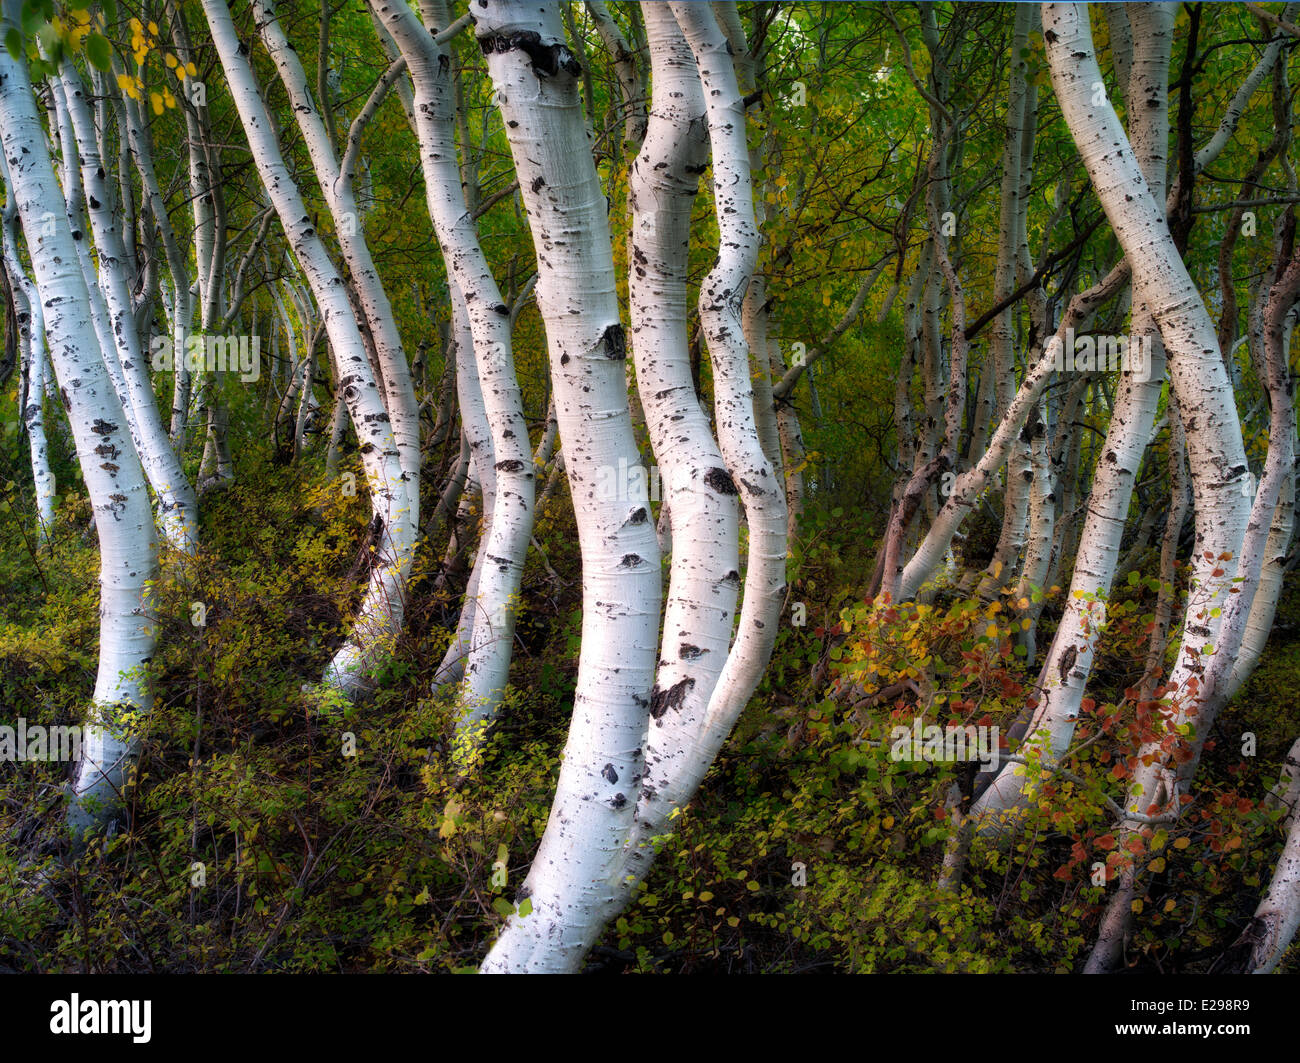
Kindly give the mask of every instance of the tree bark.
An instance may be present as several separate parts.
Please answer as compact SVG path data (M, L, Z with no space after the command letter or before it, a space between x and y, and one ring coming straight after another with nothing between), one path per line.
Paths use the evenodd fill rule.
M587 139L579 97L580 68L565 43L558 12L550 4L524 7L486 0L475 8L477 31L502 113L538 257L537 303L545 321L555 399L583 560L583 631L572 722L548 825L519 898L530 903L530 914L511 916L481 968L484 972L574 970L601 930L600 914L613 888L635 808L635 786L643 769L642 747L653 679L660 597L659 553L648 503L604 497L598 481L638 462L624 374L626 340L619 317L606 204Z
M122 810L139 752L138 726L153 706L145 672L158 634L147 587L157 573L157 544L144 473L128 430L126 419L99 353L97 336L89 319L89 298L71 229L62 212L48 209L63 200L48 153L26 64L0 49L0 146L10 167L8 179L26 233L36 237L29 246L36 286L41 295L52 363L68 415L96 521L100 547L100 650L93 702L82 735L82 759L77 769L66 821L78 845L97 827L113 824ZM4 0L4 31L18 30L21 5L18 0Z

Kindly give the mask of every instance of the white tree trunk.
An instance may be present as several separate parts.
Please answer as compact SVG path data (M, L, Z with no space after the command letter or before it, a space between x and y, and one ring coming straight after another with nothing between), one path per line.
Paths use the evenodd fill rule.
M633 816L654 667L660 599L659 553L648 503L601 496L600 481L637 462L624 374L625 336L619 317L606 203L588 143L579 98L579 67L566 46L557 10L549 5L515 5L483 0L474 10L478 35L497 95L538 254L537 302L546 326L559 429L563 442L583 560L583 632L572 722L548 825L519 899L529 899L531 914L511 917L481 968L488 972L574 970L600 931L600 913L614 885Z
M38 544L46 544L54 522L55 477L50 466L44 419L44 406L47 356L44 317L40 296L19 259L17 237L18 211L6 160L0 154L0 173L8 190L3 219L3 254L17 316L22 374L20 393L22 400L20 412L27 431L38 522Z
M1281 771L1281 777L1266 800L1267 805L1285 811L1280 827L1286 835L1286 841L1268 889L1250 921L1227 956L1237 959L1229 973L1246 972L1260 974L1272 973L1300 929L1300 739L1289 750Z
M653 88L645 139L628 181L632 215L629 289L636 374L661 480L666 485L665 510L672 513L673 553L662 640L645 744L646 765L621 888L605 914L607 920L626 902L634 883L644 878L654 854L649 841L692 795L686 788L699 771L685 766L704 754L697 744L712 694L728 656L739 585L737 492L692 381L687 330L687 267L692 206L708 154L706 107L694 58L671 10L664 3L643 6L651 56Z
M1106 607L1136 480L1156 416L1164 376L1162 351L1146 307L1135 306L1133 338L1152 337L1150 358L1131 360L1122 370L1119 388L1095 476L1064 613L1035 690L1040 702L1029 728L1032 748L1052 764L1070 745L1106 616ZM1147 176L1148 197L1163 205L1168 130L1167 79L1174 11L1169 5L1155 4L1145 16L1132 67L1130 94L1145 101L1132 117L1135 162ZM1032 792L1033 770L1014 762L1008 765L972 809L979 817L993 817L1023 805ZM995 819L980 824L985 829L1001 826Z
M142 190L162 239L171 278L171 306L170 315L174 384L169 433L172 449L181 457L184 451L191 394L191 378L184 359L186 344L193 322L193 302L190 290L191 280L186 257L181 251L159 184L153 160L153 147L147 124L142 121L137 103L121 92L120 99L130 152L140 175Z
M406 358L397 330L394 314L364 237L363 212L355 193L354 168L358 152L350 147L342 163L308 83L299 58L279 25L274 0L253 0L254 17L287 92L292 109L335 224L339 244L377 354L385 403L407 483L419 483L420 456L418 410ZM409 490L412 520L418 523L418 490ZM350 139L358 143L364 123L360 119Z
M409 480L404 472L398 447L342 280L316 232L307 209L285 165L267 110L251 71L246 49L239 41L225 0L202 0L215 45L264 185L269 191L286 236L322 310L337 373L360 443L374 514L371 532L374 547L369 583L349 639L326 668L325 683L349 697L362 693L369 685L368 672L387 657L402 625L405 590L414 548L416 528L410 494L418 489L418 480Z
M746 136L745 109L726 37L707 5L675 2L669 5L694 55L705 98L713 160L715 205L720 233L719 260L700 285L700 316L713 366L720 448L745 510L749 532L747 567L741 611L732 647L710 700L692 756L685 761L673 785L686 801L692 796L765 672L775 641L786 588L785 572L787 512L784 487L764 453L753 416L753 385L741 316L744 294L754 269L758 245Z
M496 504L498 477L495 458L493 434L489 425L475 358L471 357L473 341L468 311L454 277L449 283L452 305L457 391L463 430L468 446L475 479L481 488L483 507L479 544L471 574L467 582L457 629L434 679L434 694L448 686L462 682L472 649L475 629L480 627L481 597L479 589L485 566L489 565L488 555Z
M446 47L435 41L436 26L423 27L407 6L375 0L371 5L403 54L414 85L415 113L428 208L442 251L450 283L459 288L468 319L486 419L492 433L496 487L484 566L479 576L473 635L458 700L454 758L462 771L473 762L502 699L508 681L520 587L534 516L535 474L528 431L512 351L512 319L478 240L474 221L464 199L457 160L454 120L455 98L451 59Z
M1085 8L1051 3L1043 5L1044 33L1056 96L1107 216L1133 268L1136 320L1149 313L1160 328L1168 354L1170 375L1184 423L1194 495L1197 533L1192 565L1192 591L1176 663L1167 685L1173 695L1176 721L1196 720L1204 700L1205 645L1218 644L1223 612L1228 608L1235 574L1224 562L1238 555L1246 529L1248 503L1240 484L1249 475L1234 398L1212 323L1168 230L1164 201L1140 169L1140 159L1123 134L1112 107L1093 105L1092 86L1100 81ZM1157 751L1147 766L1140 762L1130 782L1127 813L1130 823L1161 809L1174 797L1171 765ZM1113 900L1087 970L1107 970L1117 958L1128 914ZM1167 57L1152 56L1159 25L1172 19L1157 5L1129 9L1146 27L1136 38L1135 51L1148 52L1150 66L1167 68ZM1165 80L1143 72L1136 53L1129 93L1158 91ZM1152 125L1139 124L1136 148L1150 157L1163 152ZM1132 887L1132 870L1123 879L1118 897Z
M1033 13L1032 5L1019 5L1015 10L1001 180L998 251L994 278L993 301L1000 304L1014 292L1017 279L1017 263L1029 192L1021 179L1020 166L1026 140L1032 141L1035 131L1025 125L1028 99L1027 66L1020 54L1027 44ZM982 601L991 601L1012 578L1027 540L1033 462L1029 442L1018 434L1012 441L1006 469L1002 528L995 551L975 593ZM999 420L1014 397L1016 374L1014 308L1008 307L993 318L985 375L993 405L993 421Z
M148 372L149 354L140 347L127 271L128 260L99 148L83 83L70 61L65 60L61 72L63 95L74 134L97 256L99 282L129 401L128 415L134 427L144 467L158 500L158 525L169 545L184 554L194 554L198 544L198 505L194 489L187 479L161 418Z
M63 201L46 146L26 65L0 50L0 146L10 166L10 186L26 233L34 236L29 249L51 354L95 516L100 545L100 650L93 704L82 735L82 757L73 787L67 822L78 841L96 826L113 821L122 807L139 749L138 726L152 706L145 671L157 640L147 588L157 571L157 544L144 473L127 428L126 419L99 354L96 334L88 316L89 298L70 228L61 211L49 208ZM20 3L4 0L4 30L18 27Z
M1252 943L1250 955L1244 966L1249 973L1262 974L1272 973L1300 929L1300 817L1293 812L1288 818L1289 826L1286 843L1265 896L1261 901L1242 937Z

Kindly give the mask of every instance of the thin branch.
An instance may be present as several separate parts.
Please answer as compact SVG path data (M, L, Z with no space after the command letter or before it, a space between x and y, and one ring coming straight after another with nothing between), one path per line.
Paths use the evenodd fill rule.
M364 130L377 112L389 92L406 68L406 57L398 55L374 87L365 105L351 124L348 132L345 152L340 164L338 181L345 189L351 186Z
M1253 2L1247 2L1243 5L1253 13L1265 21L1295 37L1300 38L1300 28L1285 19L1266 10L1260 4Z

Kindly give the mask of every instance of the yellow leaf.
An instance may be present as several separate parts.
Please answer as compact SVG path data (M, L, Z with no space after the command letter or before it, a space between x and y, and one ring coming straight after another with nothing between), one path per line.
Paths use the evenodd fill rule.
M439 829L439 837L445 840L453 836L457 831L455 816L460 812L461 806L454 797L445 805L443 820Z
M154 111L155 115L160 115L165 111L161 94L157 92L150 92L150 98L151 104Z

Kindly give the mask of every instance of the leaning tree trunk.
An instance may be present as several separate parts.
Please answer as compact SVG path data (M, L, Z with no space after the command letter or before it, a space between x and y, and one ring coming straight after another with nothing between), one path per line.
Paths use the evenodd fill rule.
M1039 704L1028 731L1035 736L1031 746L1052 764L1066 751L1072 738L1106 618L1106 606L1137 477L1156 416L1164 375L1159 339L1149 312L1140 305L1134 307L1133 336L1140 342L1151 335L1151 357L1136 359L1130 349L1128 363L1122 367L1118 393L1095 475L1065 611L1035 689ZM1151 200L1163 205L1168 132L1167 71L1172 39L1173 9L1159 3L1134 59L1129 91L1147 101L1132 117L1135 160L1145 174ZM976 804L974 812L985 819L981 829L998 829L1002 814L1025 806L1037 781L1028 767L1012 762Z
M187 340L192 326L193 313L190 275L186 258L176 237L154 167L153 150L148 124L143 121L137 103L121 92L117 101L126 129L127 141L141 181L142 193L148 203L153 221L160 233L172 283L171 313L172 363L174 377L169 436L172 448L179 456L183 456L188 422L191 380L184 361Z
M1032 142L1036 130L1026 127L1028 92L1027 66L1020 54L1027 44L1033 13L1031 5L1018 5L1015 11L1002 168L998 247L993 290L995 305L1009 299L1016 285L1016 267L1029 190L1021 180L1020 167L1026 140ZM1014 576L1022 549L1026 544L1033 475L1033 460L1029 440L1018 435L1012 442L1005 477L1003 524L997 545L975 593L984 602L991 601ZM1001 418L1014 396L1016 375L1014 309L1010 305L993 318L985 376L989 394L982 405L984 414L991 399L993 417L990 424Z
M1195 504L1196 538L1191 575L1198 592L1185 620L1177 661L1167 685L1175 700L1175 714L1180 720L1195 719L1203 700L1201 687L1207 665L1200 651L1207 642L1218 645L1222 614L1234 589L1235 573L1223 562L1238 556L1246 529L1249 502L1241 488L1243 478L1249 475L1234 397L1211 320L1168 229L1164 200L1153 193L1109 103L1093 106L1093 85L1101 81L1084 7L1049 3L1043 5L1044 36L1056 95L1102 205L1132 267L1135 303L1146 308L1159 326L1168 355L1169 374L1184 423ZM1137 773L1146 779L1142 790L1131 789L1127 820L1137 822L1173 798L1170 768L1162 757ZM1104 931L1109 951L1118 935L1110 926Z
M152 706L145 672L157 640L147 586L157 573L157 544L144 473L128 430L126 419L99 353L97 336L89 319L89 298L71 231L61 212L48 209L62 200L35 105L34 92L26 66L0 50L0 146L10 166L10 186L26 233L36 236L28 248L43 309L52 362L68 414L96 521L100 547L100 652L92 709L87 718L67 823L79 843L97 826L113 822L121 811L139 751L138 726ZM4 30L16 33L22 7L18 0L4 0Z
M1258 632L1272 621L1280 588L1280 572L1291 540L1294 506L1296 414L1287 340L1296 324L1294 306L1300 295L1300 256L1295 256L1275 282L1262 285L1262 357L1271 409L1268 452L1263 476L1256 490L1239 557L1233 559L1236 575L1233 590L1222 610L1215 649L1206 668L1193 673L1198 681L1191 710L1185 707L1188 697L1176 686L1174 728L1190 723L1195 727L1191 738L1179 741L1178 758L1171 757L1164 734L1153 737L1140 748L1127 799L1130 819L1137 813L1176 815L1191 783L1218 712L1250 674L1258 658ZM1292 908L1300 905L1295 886L1298 877L1290 839L1276 870L1273 885L1247 935L1255 939L1258 963L1273 949L1273 964L1295 932ZM1138 867L1134 863L1123 870L1119 889L1112 897L1086 971L1104 974L1119 965L1138 881ZM1128 826L1121 836L1121 847L1136 828ZM1264 579L1265 568L1276 574Z
M287 92L292 109L333 220L350 281L375 350L384 398L404 473L409 484L418 484L420 467L419 426L415 394L392 307L365 240L362 210L355 191L355 176L361 136L374 109L369 104L361 111L349 132L344 156L340 159L322 111L327 102L313 97L302 64L280 25L273 0L253 0L253 15ZM410 490L411 520L418 522L418 490Z
M47 356L44 317L40 296L19 259L17 238L18 218L17 203L9 176L7 163L0 154L0 173L8 190L3 219L3 258L11 289L16 313L22 369L20 412L27 432L38 522L38 543L45 545L53 528L56 481L50 465L44 418L44 406Z
M763 676L775 642L786 586L785 574L787 513L784 486L764 453L755 419L750 361L741 320L744 293L754 269L758 245L744 118L745 111L726 37L706 5L673 2L669 5L694 55L704 93L713 158L715 207L720 232L719 260L700 285L700 316L713 366L719 440L728 471L746 511L749 535L745 587L733 644L693 740L694 748L674 774L675 804L683 804L693 795ZM638 825L638 838L644 843L651 831Z
M369 584L348 640L326 668L325 684L346 696L357 696L369 688L369 671L386 659L402 626L405 590L415 544L414 510L408 495L419 488L403 471L400 454L342 278L329 257L283 159L266 107L255 82L245 46L239 41L226 0L202 0L212 36L260 174L271 197L283 229L324 316L331 351L361 447L372 503L373 518L370 533L373 548Z
M99 148L84 86L71 60L65 60L60 71L63 93L77 148L96 253L99 281L130 404L127 413L134 425L143 463L158 500L158 525L170 546L186 555L194 553L198 545L198 505L195 491L187 478L161 419L147 367L149 363L134 322L127 253Z
M436 26L423 27L408 6L372 1L372 8L401 50L415 87L415 113L428 208L442 251L449 280L461 293L472 337L481 394L492 435L496 488L484 564L477 583L477 602L465 602L474 614L473 632L457 702L453 757L462 772L472 764L504 696L509 674L520 586L533 525L535 476L528 430L513 358L511 316L483 252L461 187L454 128L455 99L450 54L435 38ZM427 4L431 10L444 8L443 3Z
M670 9L663 3L643 7L652 63L652 102L644 141L629 178L631 221L629 291L636 376L672 519L674 547L660 653L645 744L646 764L621 887L604 915L611 919L649 869L655 851L648 841L692 795L680 786L697 773L684 767L702 754L698 741L709 703L727 658L739 587L737 492L692 381L687 330L688 253L692 206L708 156L706 107L694 57Z
M462 683L472 648L475 629L479 626L480 597L479 588L485 568L490 566L489 553L498 482L493 435L489 425L475 357L471 357L473 340L468 311L458 285L453 280L449 284L451 293L457 392L463 429L474 474L482 495L482 525L476 557L466 586L456 630L434 678L433 690L435 694L444 689ZM464 500L468 510L470 501L466 495Z
M1213 973L1245 973L1266 974L1274 971L1300 928L1300 739L1289 750L1277 785L1269 795L1268 804L1285 809L1281 826L1286 835L1286 841L1268 889L1250 921L1214 969Z
M563 443L583 561L583 631L572 721L549 822L519 898L532 906L526 917L512 916L481 967L486 972L575 970L600 930L602 909L613 888L636 805L636 782L643 769L642 745L653 680L660 598L659 552L648 503L602 495L600 481L638 461L625 380L626 341L619 316L606 203L586 135L579 95L580 67L566 46L557 9L549 5L515 5L484 0L474 9L478 36L495 87L538 255L537 302L546 326L559 430Z
M214 134L206 105L191 100L187 91L179 95L187 130L186 142L193 223L193 238L200 333L207 335L220 330L227 235L223 184L220 178L219 141ZM221 391L222 371L192 375L188 372L176 382L178 389L188 387L206 415L204 452L198 475L199 491L229 483L235 476L227 435L228 413ZM165 0L165 10L180 68L188 69L192 62L185 6ZM187 79L183 87L188 90L191 84Z

